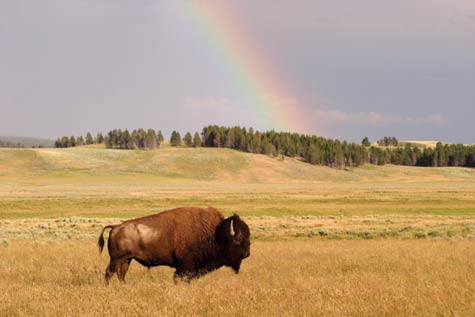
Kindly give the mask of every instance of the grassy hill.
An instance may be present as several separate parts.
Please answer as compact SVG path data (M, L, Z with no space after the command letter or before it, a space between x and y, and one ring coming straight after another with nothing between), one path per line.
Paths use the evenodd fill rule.
M0 217L35 217L96 216L128 217L147 214L179 206L215 206L227 213L238 212L244 215L344 215L431 214L470 215L475 214L475 170L466 168L436 168L366 165L350 170L338 170L320 166L315 166L290 158L276 158L226 149L208 148L175 148L167 146L151 151L106 150L96 145L65 149L0 149Z
M0 149L0 178L9 179L16 181L40 182L68 180L79 181L89 178L95 181L130 178L167 181L179 180L186 181L207 181L231 183L274 183L327 182L388 181L405 180L409 181L454 180L458 179L462 180L471 179L475 176L475 170L464 168L434 168L395 166L391 165L382 166L366 165L349 170L340 170L311 165L292 158L275 158L263 155L245 153L229 149L207 148L178 148L167 146L151 151L134 151L102 149L96 145L62 149Z

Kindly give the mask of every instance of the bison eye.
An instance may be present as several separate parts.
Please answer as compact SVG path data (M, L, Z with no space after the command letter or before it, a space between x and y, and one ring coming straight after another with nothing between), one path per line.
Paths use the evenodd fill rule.
M234 241L234 243L233 243L236 247L241 248L245 248L245 243L241 241Z

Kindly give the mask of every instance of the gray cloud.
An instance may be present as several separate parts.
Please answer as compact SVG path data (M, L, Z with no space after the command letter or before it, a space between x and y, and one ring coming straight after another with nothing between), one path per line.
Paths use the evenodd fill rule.
M314 117L317 122L324 123L327 125L336 124L349 124L381 126L390 125L427 125L438 126L444 123L446 120L442 114L431 114L419 117L401 116L391 114L387 114L375 112L363 113L354 113L337 110L319 110L314 111Z
M92 4L99 3L115 5L120 5L139 6L148 6L156 4L157 0L82 0L83 2Z
M185 104L188 109L193 110L208 110L222 112L227 112L233 109L233 107L230 100L226 98L208 97L186 97L185 100Z
M475 21L475 14L465 14L465 17L470 20Z
M236 50L226 50L210 31L185 9L182 2L199 0L14 0L0 3L0 135L24 135L52 137L118 128L152 127L167 130L199 130L206 124L246 125L261 129L273 114L271 108L258 110L246 100L246 84L253 83L259 88L259 74L250 79L244 65L241 78L231 71L236 64ZM276 78L284 89L270 92L284 95L266 97L266 102L284 110L285 120L302 132L342 138L379 137L386 134L415 139L440 139L473 144L472 123L475 113L475 92L473 85L475 66L475 42L473 36L475 0L404 0L392 1L370 0L300 0L296 2L268 0L202 0L203 6L218 4L232 19L234 29L241 38L247 53L256 58L255 65L268 64L272 78ZM256 89L255 94L270 93ZM456 24L449 19L456 16Z

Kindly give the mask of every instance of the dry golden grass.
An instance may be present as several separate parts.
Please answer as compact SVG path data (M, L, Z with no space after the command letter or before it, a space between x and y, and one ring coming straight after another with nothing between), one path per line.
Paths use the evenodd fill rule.
M137 316L167 315L250 316L312 316L316 315L335 316L347 315L360 316L406 316L410 315L425 316L446 315L471 316L475 310L475 248L472 241L383 240L377 241L321 241L253 242L251 257L244 261L239 276L224 268L191 283L174 285L172 279L172 270L168 268L153 268L150 272L134 262L127 276L127 284L121 286L115 278L108 288L103 286L103 272L107 262L107 255L98 256L94 239L89 241L49 242L14 241L9 246L0 246L2 257L0 264L0 316L29 316L33 315L64 316L120 315Z
M372 216L282 216L278 217L264 216L254 216L242 217L250 227L254 239L265 241L287 240L298 238L339 239L414 239L458 239L475 240L475 217L453 216L440 216L422 215L418 216L406 215L374 215ZM0 219L0 243L7 243L11 240L26 240L30 239L53 240L84 240L96 238L102 228L107 225L119 223L126 219L108 218L89 218L69 217L67 218L39 219L32 218L24 219Z

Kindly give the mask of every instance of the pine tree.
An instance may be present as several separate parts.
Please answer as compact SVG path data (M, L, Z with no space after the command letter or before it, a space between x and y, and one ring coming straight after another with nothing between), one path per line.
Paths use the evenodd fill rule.
M194 133L193 142L193 147L201 147L202 143L200 136L198 132L196 132Z
M224 146L228 148L234 148L235 146L235 128L231 128L226 135L225 142L224 141Z
M439 167L448 165L448 158L447 147L443 147L445 146L440 142L439 141L436 145L437 158L438 164Z
M89 131L86 136L86 144L89 145L93 144L94 142L92 135Z
M122 134L121 137L121 148L124 149L133 149L129 146L131 146L131 136L129 131L127 130L129 129L125 129Z
M261 148L262 136L260 132L258 131L257 130L254 136L255 137L253 153L259 153Z
M311 144L309 148L308 147L307 152L305 156L305 161L311 164L318 164L319 162L319 155L317 147L316 148L315 144Z
M342 168L344 165L344 155L341 143L337 140L335 143L335 149L334 166L336 166L338 168Z
M216 147L221 147L222 145L221 135L219 131L214 135L213 142L213 146Z
M163 143L164 142L164 138L161 130L160 129L157 133L157 138L158 144L156 145L159 145Z
M193 144L193 140L190 132L187 132L184 137L183 140L184 144L188 147L191 147Z
M128 144L128 148L131 149L138 149L138 135L137 130L134 129L131 134L130 137L129 143Z
M180 146L181 144L181 138L180 133L174 130L171 135L170 142L171 146Z
M78 138L77 136L76 142L76 146L80 146L84 145L84 140L83 136L79 136Z
M115 131L115 139L114 137L115 142L114 145L116 148L123 149L124 147L123 131L120 129L116 130Z
M136 130L136 136L135 140L136 148L140 149L144 149L146 147L145 144L145 139L146 133L144 129L142 128L140 128Z
M67 136L63 136L61 139L61 143L63 148L66 148L70 146L69 142L69 138Z
M149 128L145 134L145 143L144 141L145 148L150 149L155 149L157 146L157 136L155 130Z
M368 138L369 137L365 137L362 141L362 145L366 147L370 146L371 144Z
M55 142L55 148L61 148L63 147L61 141L61 140L59 137ZM0 147L3 147L4 145L2 141L0 139Z
M112 135L113 137L112 131L109 131L104 139L104 141L106 148L111 149L112 147Z
M104 143L104 139L103 134L99 132L96 137L95 143L100 144Z

